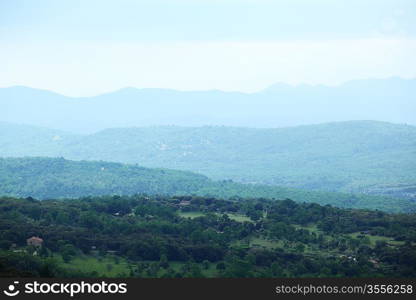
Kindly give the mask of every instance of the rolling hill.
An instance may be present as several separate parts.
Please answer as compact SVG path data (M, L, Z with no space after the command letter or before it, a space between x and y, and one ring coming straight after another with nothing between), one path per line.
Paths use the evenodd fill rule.
M60 158L0 158L0 195L6 196L29 197L29 196L41 199L64 198L105 195L128 195L145 193L156 195L197 195L210 197L231 198L241 197L256 198L271 198L284 199L289 198L299 202L311 202L347 208L360 208L377 209L392 212L411 212L416 210L416 204L412 201L379 196L358 195L324 192L316 192L272 186L245 184L237 183L230 181L213 181L205 176L189 172L160 169L151 169L138 166L98 161L71 161Z
M359 193L391 196L415 200L416 186L416 126L369 121L351 121L296 127L271 129L224 127L179 127L175 126L132 128L113 128L89 135L78 135L52 130L21 125L17 126L5 123L0 123L0 156L5 157L36 156L62 157L73 160L99 160L136 164L152 168L165 168L191 171L205 175L214 180L224 180L231 179L238 182L259 184L276 185L309 190L334 191L349 193Z

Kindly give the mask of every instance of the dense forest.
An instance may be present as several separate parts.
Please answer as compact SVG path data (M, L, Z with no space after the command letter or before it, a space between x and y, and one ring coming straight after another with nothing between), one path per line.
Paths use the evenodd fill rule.
M273 129L222 127L180 127L176 126L108 129L89 135L76 135L49 129L4 123L0 124L0 157L39 156L61 157L74 160L99 160L138 164L142 166L154 168L166 168L191 171L205 175L214 180L233 180L237 182L274 185L311 190L331 191L392 196L416 201L416 127L408 125L369 121L344 122Z
M214 181L205 176L189 172L163 169L151 169L133 165L95 161L71 161L60 158L0 158L0 195L23 197L34 197L39 199L62 198L70 198L88 196L111 195L130 195L138 193L173 195L191 195L208 196L224 198L238 198L245 197L256 198L260 197L282 199L288 198L301 202L312 202L322 204L329 204L340 207L377 209L392 212L409 212L416 211L416 203L411 200L390 198L392 197L326 192L310 191L274 186L237 183L229 180Z
M239 277L416 277L416 216L412 214L390 214L378 211L343 209L311 203L298 203L291 200L241 199L237 201L195 196L160 196L135 195L127 197L110 196L60 200L55 199L41 201L31 198L0 198L0 276L90 277ZM31 236L38 240L38 244L26 244Z

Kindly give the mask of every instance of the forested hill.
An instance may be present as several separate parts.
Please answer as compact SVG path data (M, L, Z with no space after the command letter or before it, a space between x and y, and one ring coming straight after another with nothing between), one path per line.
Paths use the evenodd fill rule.
M189 172L163 169L151 169L138 166L107 162L85 161L71 161L60 158L43 158L12 158L6 159L0 158L0 194L26 197L30 196L41 199L50 198L66 198L93 195L102 195L111 194L126 195L138 193L161 194L187 194L199 190L211 183L207 177Z
M227 127L178 127L174 126L134 128L119 128L109 129L90 135L75 135L48 129L20 125L0 124L0 156L50 156L76 160L100 160L139 164L146 167L185 170L200 173L216 180L232 179L239 182L277 185L282 186L315 190L361 193L390 196L416 200L416 126L369 121L352 121L325 124L273 129L262 129Z
M32 197L40 199L80 197L91 195L122 195L141 194L190 195L213 196L224 198L244 197L253 198L269 198L284 199L289 198L299 202L312 202L322 204L329 204L340 207L376 209L393 212L407 212L416 211L416 204L408 200L379 196L357 195L338 193L309 191L273 186L246 184L236 183L229 180L225 181L214 181L202 175L189 172L163 169L151 169L138 166L98 161L71 161L60 158L0 158L0 195L24 197Z

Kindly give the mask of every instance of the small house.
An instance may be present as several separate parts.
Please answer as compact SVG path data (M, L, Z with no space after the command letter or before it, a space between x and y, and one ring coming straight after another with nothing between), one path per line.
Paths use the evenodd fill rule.
M32 237L28 239L27 240L27 245L30 246L41 247L43 243L43 239L35 236Z

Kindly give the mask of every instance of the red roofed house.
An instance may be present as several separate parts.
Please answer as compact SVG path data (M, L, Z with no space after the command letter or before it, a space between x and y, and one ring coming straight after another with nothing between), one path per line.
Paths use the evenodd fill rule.
M27 240L27 245L30 246L41 247L43 242L43 239L38 237L32 236L34 237L32 237L28 239Z

